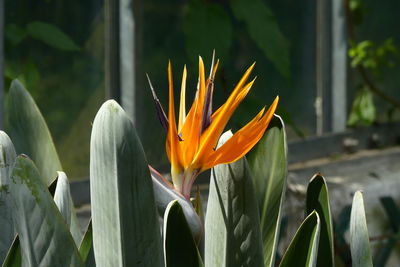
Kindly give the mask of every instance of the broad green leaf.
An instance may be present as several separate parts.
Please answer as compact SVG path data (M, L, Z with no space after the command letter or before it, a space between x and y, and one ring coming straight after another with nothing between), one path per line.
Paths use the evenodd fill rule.
M2 267L21 267L22 262L21 255L21 251L19 239L18 235L16 235L12 244L10 247L6 257L2 265Z
M371 91L367 88L362 88L357 94L353 102L349 117L347 123L350 126L354 126L358 124L365 125L371 125L375 120L376 114L376 110L375 105L373 99L373 95Z
M0 263L3 262L12 243L14 239L15 235L14 227L12 218L11 199L9 189L10 179L10 174L16 157L16 153L13 144L8 136L4 131L0 131Z
M149 166L151 174L153 185L154 194L157 207L160 215L163 216L170 202L177 199L179 203L184 212L187 223L188 223L193 235L196 240L200 240L204 231L202 222L194 207L190 201L183 197L183 195L176 191L172 185L158 172L153 168Z
M15 46L17 45L26 38L27 34L25 30L26 29L21 28L17 25L13 23L9 23L5 26L4 30L4 34L5 40L9 41L11 44L11 45Z
M330 208L329 197L327 185L324 177L317 173L310 181L308 185L306 199L306 204L307 214L311 214L314 210L319 214L321 226L320 231L320 236L318 250L317 262L317 266L324 266L328 267L330 266L334 267L334 257L333 230L331 213Z
M276 18L268 6L261 0L232 0L230 3L235 17L239 20L244 22L251 38L262 51L266 57L273 63L275 67L284 77L289 78L290 76L290 68L289 43L279 28Z
M54 196L54 200L70 230L71 233L77 246L81 243L82 237L82 233L79 226L76 215L75 210L70 191L70 186L66 174L63 172L58 172L57 184Z
M12 242L12 245L9 247L7 255L3 263L2 267L20 267L21 265L21 249L18 235L16 235ZM48 188L49 191L52 196L54 196L56 190L57 178ZM1 134L6 134L1 131L0 132L0 136L5 137ZM11 216L11 223L13 226L12 218ZM15 159L15 154L14 156L14 161ZM6 226L5 222L4 225ZM90 265L93 266L95 265Z
M219 5L209 2L193 0L186 6L186 11L183 20L183 28L185 40L185 47L188 55L192 58L196 58L196 56L200 54L205 55L210 55L214 48L222 60L227 57L232 43L233 30L231 21L224 8Z
M94 120L91 138L90 156L90 180L94 254L97 266L162 266L163 262L161 240L151 178L142 147L133 124L121 107L114 100L109 100L102 105Z
M20 267L21 265L21 252L18 234L14 239L14 240L9 250L6 258L3 263L2 267ZM53 197L56 191L56 187L58 180L57 178L48 188L49 192ZM84 261L86 262L86 266L90 267L95 266L94 261L93 250L94 249L91 249L91 258L89 259L93 259L93 261ZM91 241L91 227L90 230L90 247L92 248ZM1 130L0 133L2 133Z
M365 214L364 203L363 197L361 191L357 191L354 196L353 201L351 212L350 223L350 245L352 261L352 267L366 267L373 266L370 248L368 231Z
M196 245L182 208L177 200L174 200L168 205L164 215L164 248L165 262L167 267L192 266L190 267L202 266L201 260Z
M316 266L317 262L318 246L320 231L320 221L317 211L312 211L303 222L297 231L288 248L285 253L279 266L282 267L295 267L299 266L310 267Z
M80 48L76 44L69 36L56 26L52 24L47 23L38 21L35 21L28 24L26 29L29 35L34 38L45 43L46 44L52 47L60 50L73 51L78 51Z
M249 172L246 159L242 158L236 162L229 164L224 164L216 166L212 169L206 217L205 222L205 266L263 266L263 257L258 205L253 186L252 179ZM221 136L220 143L226 141L233 133L227 132Z
M13 217L16 229L19 235L22 257L22 265L25 266L82 266L81 260L76 246L67 226L52 197L49 192L33 162L24 155L21 155L16 158L16 162L11 175L10 189L13 205Z
M28 92L18 80L14 80L11 85L8 98L8 108L7 113L9 126L10 136L15 146L17 153L28 155L35 163L40 172L40 176L46 185L50 185L57 175L57 171L61 171L62 167L51 136L45 121L36 104Z
M84 263L86 267L94 267L96 266L94 257L93 246L93 239L92 222L90 221L81 243L80 245L79 252Z
M260 210L260 223L263 242L264 262L265 266L275 266L275 258L281 222L281 212L284 196L287 173L287 149L285 128L283 122L280 117L275 115L271 121L265 134L256 146L248 153L247 157L252 175L259 206Z

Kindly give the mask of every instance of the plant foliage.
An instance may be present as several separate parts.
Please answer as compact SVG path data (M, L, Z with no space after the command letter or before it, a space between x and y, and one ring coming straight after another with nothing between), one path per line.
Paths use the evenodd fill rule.
M0 132L0 169L1 195L0 210L1 218L0 254L3 267L20 266L175 266L291 266L334 266L334 237L328 190L325 179L318 173L311 179L307 191L305 217L287 249L278 250L279 235L282 224L282 205L284 201L287 171L287 150L285 128L281 117L275 116L261 141L248 155L233 163L215 166L212 170L205 220L199 193L193 204L167 183L164 177L152 168L148 167L142 146L133 124L124 111L115 101L106 101L97 114L93 124L90 159L92 219L84 235L77 224L66 173L60 172L61 166L45 122L29 93L19 82L14 80L10 94L9 116L13 142L4 132ZM350 244L353 266L373 266L371 256L362 193L356 192L352 206L350 225ZM231 132L225 132L219 141L220 145L231 137ZM27 153L16 156L13 143L17 145L17 151ZM282 252L283 258L275 257Z

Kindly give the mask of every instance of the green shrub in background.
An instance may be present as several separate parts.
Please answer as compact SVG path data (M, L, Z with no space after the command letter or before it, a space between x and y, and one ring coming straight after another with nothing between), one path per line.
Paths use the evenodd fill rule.
M281 223L287 168L287 148L284 124L277 115L273 118L260 142L243 158L234 163L215 166L212 170L209 193L204 223L201 223L201 210L164 183L157 171L148 168L142 147L132 123L118 104L111 100L104 103L94 120L91 142L91 181L92 221L83 237L76 224L76 216L69 191L68 178L61 172L61 166L47 127L41 114L29 94L17 80L11 86L7 106L11 140L4 131L0 134L0 261L6 266L232 266L334 266L334 239L327 186L322 175L315 175L308 185L305 218L284 254L280 255L277 248ZM355 195L351 213L350 230L350 243L353 266L372 266L362 195L359 191ZM164 216L161 226L159 216ZM230 137L228 132L221 139Z

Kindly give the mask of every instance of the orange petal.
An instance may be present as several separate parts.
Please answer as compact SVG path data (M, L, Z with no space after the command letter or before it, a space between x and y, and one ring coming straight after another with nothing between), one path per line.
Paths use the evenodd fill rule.
M238 83L235 87L229 98L235 98L236 98L239 93L240 93L240 89L243 88L244 85L248 79L256 63L254 62L246 71ZM226 103L225 103L214 112L212 119L214 119L214 117L218 115L218 113L222 110ZM227 103L229 99L226 101Z
M191 109L189 113L185 123L182 129L182 138L184 139L182 151L183 151L183 158L185 166L192 161L193 157L197 150L199 145L200 135L200 131L204 101L206 91L205 78L204 65L203 61L201 57L199 57L199 86L197 94Z
M198 89L196 93L195 98L191 107L188 113L184 124L180 131L182 133L183 137L188 135L192 125L193 117L195 113L196 106L199 99L199 88ZM199 82L198 87L201 87L200 86L200 80L201 72L205 73L204 72L204 65L201 57L199 57ZM213 68L212 69L212 73L210 73L211 76L213 80L215 79L215 75L219 65L219 60L217 60L217 61ZM206 89L208 85L208 80L207 83L205 87L204 88L204 94L202 103L203 101L204 103L205 92L206 94L205 89Z
M215 80L216 71L217 71L219 64L219 58L214 66L211 78L213 80Z
M179 158L180 154L178 150L179 149L178 144L179 141L176 126L175 112L174 105L174 95L173 88L172 69L170 61L168 64L168 70L169 92L169 108L168 113L169 125L168 130L166 147L167 155L169 151L169 157L171 164L171 174L175 185L179 185L179 181L175 181L177 176L175 174L179 173L182 167Z
M219 148L208 157L206 162L203 162L202 167L202 171L210 168L216 165L224 163L230 163L235 161L241 158L253 148L256 143L260 140L264 133L276 109L280 97L277 97L272 104L268 110L265 114L263 114L264 110L263 108L260 113L251 121L237 132Z
M182 128L186 118L186 101L185 103L186 95L186 83L187 73L186 66L184 66L184 70L183 70L181 87L180 102L179 115L179 119L178 132L180 132Z
M238 95L234 98L229 97L228 101L224 104L224 108L219 112L218 116L215 117L210 125L203 134L201 138L200 146L196 155L193 161L194 166L200 166L202 162L214 148L228 121L237 107L247 94L251 88L254 82L254 80L245 86L237 93L234 94Z

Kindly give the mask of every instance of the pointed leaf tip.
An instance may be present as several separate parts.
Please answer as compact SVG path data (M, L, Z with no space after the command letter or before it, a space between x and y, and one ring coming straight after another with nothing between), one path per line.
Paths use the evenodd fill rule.
M160 122L160 123L165 130L166 131L168 130L168 126L169 122L165 112L160 102L153 86L150 79L149 75L146 72L146 74L148 81L155 105L158 118Z

